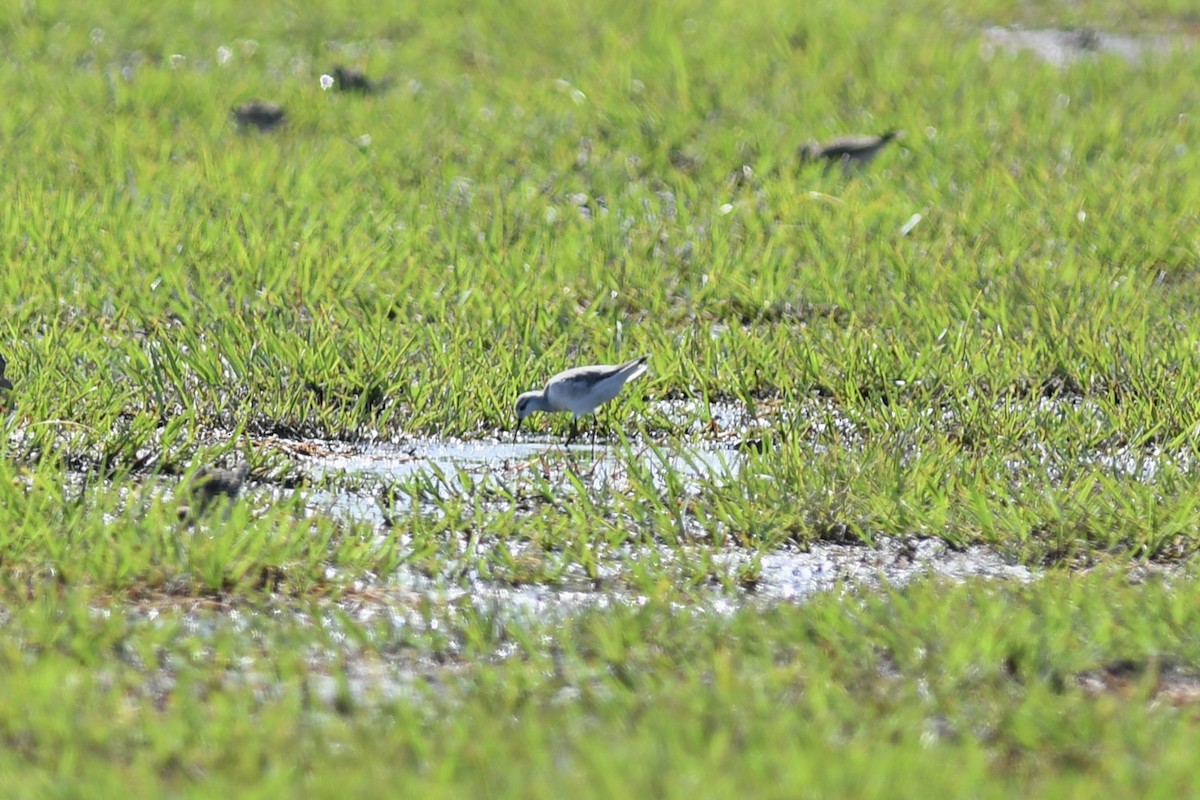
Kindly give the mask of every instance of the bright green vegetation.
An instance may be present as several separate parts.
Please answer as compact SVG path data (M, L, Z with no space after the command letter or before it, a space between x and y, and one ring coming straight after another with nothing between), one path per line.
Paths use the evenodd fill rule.
M1175 795L1195 793L1196 635L1200 419L1200 147L1196 51L1156 53L1135 64L1103 53L1063 68L984 45L983 26L1020 23L1183 37L1196 26L1191 2L979 3L900 2L468 3L461 8L355 2L167 4L20 0L0 7L0 346L16 391L1 399L0 539L0 785L15 796L138 794L621 796ZM319 489L361 489L368 505L380 482L352 475L303 480L305 440L509 437L515 396L564 367L652 353L651 371L603 411L612 451L598 466L547 446L545 457L397 482L391 530L322 511ZM1050 575L1028 586L925 582L879 594L863 587L787 607L754 598L756 563L721 560L733 546L752 556L834 540L871 546L882 538L930 537L990 548ZM176 478L239 452L255 467L248 499L189 528L176 521ZM895 128L908 133L855 178L796 164L804 140ZM622 601L543 619L479 597L512 586L609 594ZM254 96L283 103L290 121L272 134L237 131L228 110ZM340 62L394 83L368 97L321 91L319 76ZM714 411L731 408L761 420L762 429L722 431ZM720 449L733 468L690 472L697 448ZM1137 561L1172 575L1137 585L1119 576ZM567 418L537 417L531 427L549 443L566 432ZM1077 572L1103 560L1113 575Z
M9 616L0 657L8 693L0 704L0 776L38 797L77 781L96 794L156 794L169 791L260 796L372 796L379 792L444 796L786 796L1101 796L1191 795L1197 787L1194 746L1200 683L1172 680L1181 662L1196 664L1200 601L1195 584L1130 586L1120 579L1058 577L1028 587L924 584L887 596L827 595L809 604L720 616L671 613L659 605L583 613L564 623L513 624L462 605L412 611L413 625L326 618L324 611L251 615L238 621L201 609L183 619L148 620L144 608L104 617L83 612L76 594L44 594Z

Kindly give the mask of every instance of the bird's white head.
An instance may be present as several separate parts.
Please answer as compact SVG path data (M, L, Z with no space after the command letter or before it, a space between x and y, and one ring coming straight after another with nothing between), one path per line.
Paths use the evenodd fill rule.
M545 397L542 391L535 390L523 393L517 399L515 407L518 421L518 427L523 420L533 412L545 409Z

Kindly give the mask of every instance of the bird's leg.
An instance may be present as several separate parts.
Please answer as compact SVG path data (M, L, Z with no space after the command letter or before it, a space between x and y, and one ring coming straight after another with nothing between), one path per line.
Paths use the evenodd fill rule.
M575 438L577 434L577 417L572 416L571 425L566 442L569 445Z
M606 434L609 438L610 445L613 443L614 427L612 423L613 412L610 408L605 410L605 422ZM598 413L597 415L597 425L598 423Z

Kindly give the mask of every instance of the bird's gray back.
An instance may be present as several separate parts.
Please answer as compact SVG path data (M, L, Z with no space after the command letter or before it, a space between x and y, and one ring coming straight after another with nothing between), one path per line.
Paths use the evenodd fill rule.
M554 407L564 410L569 410L579 415L589 413L597 406L614 398L626 382L645 371L645 357L617 365L592 365L574 368L558 373L548 381L545 391L546 397Z
M547 386L554 385L570 386L575 389L590 387L620 372L627 365L589 365L566 370L555 375L548 381Z

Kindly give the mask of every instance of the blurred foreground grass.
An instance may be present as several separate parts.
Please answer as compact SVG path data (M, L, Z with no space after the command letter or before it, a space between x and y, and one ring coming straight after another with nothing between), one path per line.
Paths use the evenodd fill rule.
M1080 579L1057 576L1026 587L925 583L882 595L828 594L806 605L701 615L653 602L639 609L620 604L560 621L521 621L465 603L364 615L267 608L229 615L199 607L186 612L125 607L82 612L88 598L71 594L43 595L7 617L0 659L9 689L0 705L0 772L13 795L132 794L366 796L380 792L534 797L639 795L920 796L1083 796L1189 794L1197 785L1193 755L1200 687L1195 636L1198 602L1194 583L1131 585L1124 579L1095 575Z

